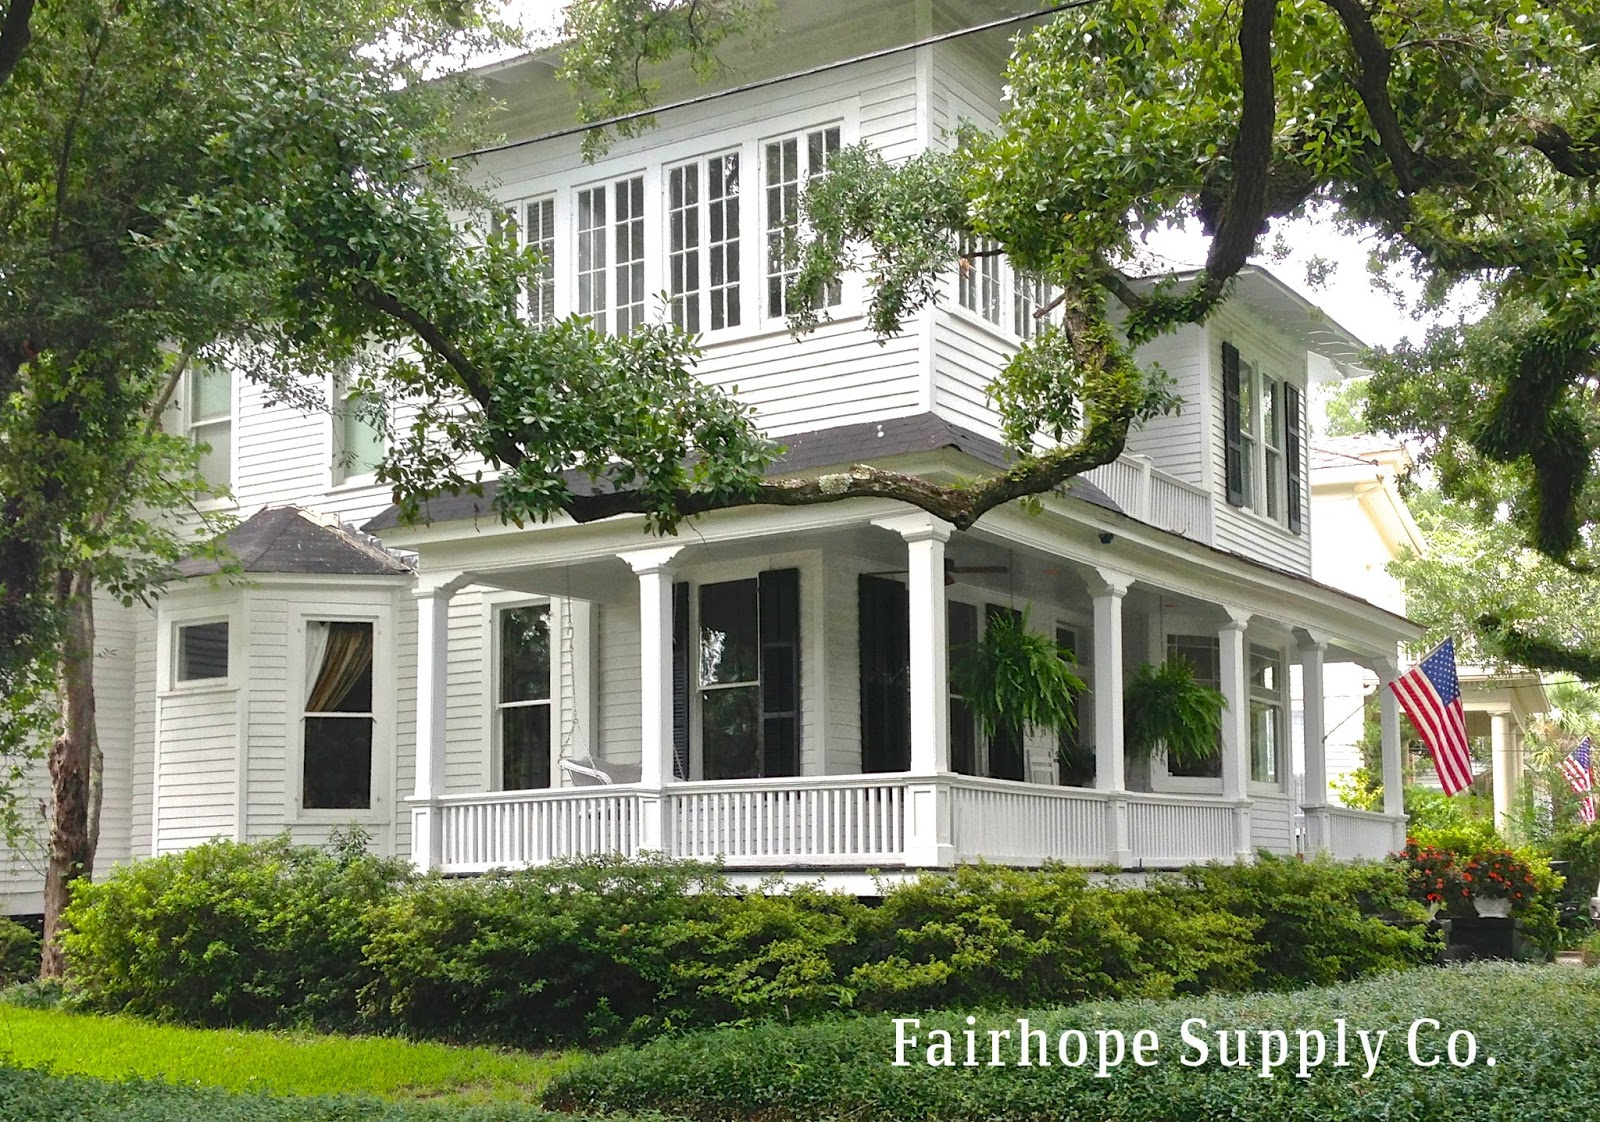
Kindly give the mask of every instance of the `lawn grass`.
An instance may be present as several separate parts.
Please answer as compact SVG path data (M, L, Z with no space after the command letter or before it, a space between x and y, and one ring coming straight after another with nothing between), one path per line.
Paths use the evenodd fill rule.
M447 1100L460 1103L536 1102L547 1079L573 1062L575 1053L530 1054L370 1037L183 1028L126 1018L0 1005L0 1065L117 1080L131 1077L230 1090L302 1095L369 1095L391 1100Z

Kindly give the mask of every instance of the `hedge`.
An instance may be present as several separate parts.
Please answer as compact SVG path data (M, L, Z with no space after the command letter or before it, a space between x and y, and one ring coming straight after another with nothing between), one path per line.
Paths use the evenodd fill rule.
M568 1114L553 1114L533 1107L510 1104L475 1105L397 1104L375 1099L339 1096L311 1097L240 1094L140 1080L108 1082L81 1077L52 1075L46 1072L0 1067L0 1119L4 1122L38 1122L49 1118L77 1122L581 1122ZM628 1122L615 1116L607 1122Z
M886 1016L804 1026L766 1026L715 1031L618 1050L580 1063L546 1087L545 1106L588 1111L652 1109L690 1119L760 1118L764 1122L814 1122L869 1118L877 1122L913 1122L953 1118L1037 1122L1084 1117L1106 1122L1170 1122L1174 1119L1228 1118L1238 1122L1428 1122L1592 1119L1600 1091L1600 973L1559 967L1488 964L1417 972L1304 992L1097 1004L980 1016L975 1031L1012 1027L1019 1015L1048 1033L1052 1065L1017 1067L1014 1047L1003 1044L1003 1067L991 1067L986 1037L978 1036L979 1066L928 1067L924 1050L935 1027L952 1033L958 1065L964 1060L965 1009L924 1016L915 1030L919 1046L905 1049L910 1066L895 1067L896 1025ZM1351 1068L1333 1068L1339 1018L1348 1031L1389 1031L1370 1080L1354 1035L1347 1036ZM1249 1030L1249 1068L1221 1068L1214 1033L1220 1028ZM1063 1029L1087 1030L1089 1061L1084 1067L1063 1067L1055 1050ZM1287 1062L1262 1077L1257 1031L1285 1030ZM1325 1060L1300 1079L1297 1029L1326 1034ZM1183 1021L1202 1017L1211 1053L1205 1066L1184 1066L1181 1060L1198 1056L1181 1038ZM1473 1066L1452 1067L1447 1050L1449 1034L1461 1028L1475 1033L1478 1049ZM1098 1077L1098 1031L1124 1033L1124 1061ZM1425 1017L1441 1023L1419 1028L1419 1057L1441 1060L1434 1068L1413 1067L1406 1055L1409 1026ZM1135 1067L1131 1045L1138 1029L1154 1030L1159 1047L1143 1054L1156 1066ZM1078 1042L1069 1036L1068 1059L1078 1059ZM1466 1038L1459 1038L1456 1056L1466 1059ZM1277 1058L1276 1039L1268 1039L1268 1055Z
M1415 912L1398 867L1263 857L1253 866L1213 866L1150 879L1145 887L1095 887L1080 870L1061 867L1025 872L974 865L887 889L879 905L814 889L740 894L715 867L656 860L599 859L465 881L412 877L391 863L353 855L221 842L141 863L75 895L65 945L76 998L90 1008L194 1023L270 1027L305 1023L518 1046L644 1039L661 1032L739 1022L814 1020L842 1014L939 1008L954 1003L986 1009L1115 997L1150 997L1321 984L1431 961L1434 949L1421 925L1395 926L1385 918Z
M0 917L0 987L36 979L39 975L41 955L41 942L39 937L32 929L6 917Z

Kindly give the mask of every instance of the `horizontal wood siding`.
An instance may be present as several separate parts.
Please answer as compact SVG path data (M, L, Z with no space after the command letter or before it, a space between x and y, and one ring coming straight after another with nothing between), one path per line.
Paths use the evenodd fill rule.
M1152 419L1129 434L1126 451L1149 456L1157 469L1197 486L1209 486L1208 414L1211 407L1210 366L1207 360L1207 334L1205 328L1189 324L1140 347L1135 355L1142 365L1160 365L1174 381L1173 391L1183 400L1178 412Z
M281 592L252 591L247 600L250 675L247 683L246 834L252 841L272 837L295 818L294 799L298 790L297 778L290 773L291 737L297 734L305 692L303 667L290 667L288 651L289 597Z
M188 848L219 836L233 836L236 822L238 714L241 691L233 688L172 692L160 699L157 738L156 802L159 812L154 849L157 854Z
M597 621L596 626L599 648L597 681L598 737L600 758L610 763L637 764L641 759L642 728L641 679L641 651L637 589L623 598L596 606Z
M485 645L483 589L473 586L454 595L449 610L444 793L463 793L490 790L490 730L485 726L491 670Z
M130 860L133 805L133 758L135 739L136 648L140 623L147 618L147 612L139 607L127 608L108 597L96 597L96 652L94 676L97 712L97 736L104 760L102 804L99 839L95 860L97 870L105 870Z

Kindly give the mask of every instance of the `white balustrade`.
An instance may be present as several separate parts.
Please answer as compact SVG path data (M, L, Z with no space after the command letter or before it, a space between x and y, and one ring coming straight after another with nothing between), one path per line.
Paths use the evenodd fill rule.
M900 864L905 856L905 776L802 777L675 784L668 788L667 847L674 857L721 861L729 867L749 867Z
M1330 805L1320 812L1326 814L1330 836L1329 840L1332 856L1342 860L1367 859L1380 859L1395 851L1396 820L1384 814Z
M1117 460L1094 469L1084 477L1100 488L1126 513L1159 528L1208 544L1214 541L1212 498L1205 490L1154 468L1151 459L1141 455L1126 453Z
M1171 867L1214 860L1229 861L1234 859L1233 804L1212 798L1130 792L1126 797L1128 802L1130 847L1135 862L1142 865Z
M640 847L640 792L624 786L593 789L558 789L440 797L434 810L441 818L442 846L440 870L447 873L468 873L541 864L563 858L610 854L635 855Z
M954 845L958 861L984 860L1007 865L1038 865L1048 860L1094 865L1107 859L1105 793L1090 789L1051 787L1008 781L959 776L949 780Z

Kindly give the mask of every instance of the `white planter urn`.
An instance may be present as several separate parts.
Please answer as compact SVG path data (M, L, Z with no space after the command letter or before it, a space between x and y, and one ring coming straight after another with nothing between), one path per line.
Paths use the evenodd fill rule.
M1474 908L1480 917L1504 918L1510 917L1512 910L1512 901L1505 897L1489 897L1480 895L1473 897Z

